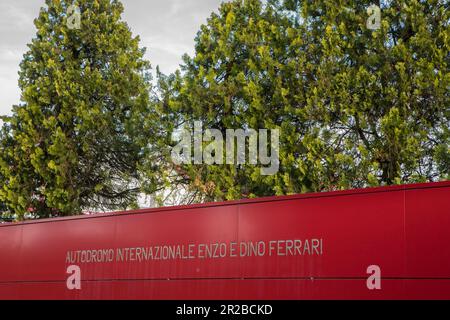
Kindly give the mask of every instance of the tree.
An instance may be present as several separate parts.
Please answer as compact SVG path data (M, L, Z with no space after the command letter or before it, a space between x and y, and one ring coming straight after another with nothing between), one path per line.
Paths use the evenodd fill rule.
M4 126L0 128L0 154L4 156L4 152L7 146L10 141L7 136L8 128L7 126ZM9 220L10 216L9 211L7 206L4 202L0 201L0 223L5 220ZM0 166L6 166L10 165L4 161L7 161L5 157L0 157ZM0 174L0 186L4 185L6 181L5 176L4 177L1 171Z
M280 172L271 176L261 176L258 167L247 165L192 165L174 166L184 182L210 200L226 199L316 191L448 179L450 174L449 123L449 12L440 1L392 1L383 5L380 30L367 29L367 1L290 0L262 2L258 0L237 1L222 4L218 14L213 13L197 35L194 57L185 56L182 70L168 77L161 77L162 96L160 106L175 122L167 131L176 131L183 126L192 127L194 120L202 120L205 128L227 129L246 128L280 128Z
M278 129L282 123L277 120L280 104L283 98L280 92L282 85L282 66L285 55L286 39L280 38L279 34L288 28L288 19L270 9L264 10L262 3L256 0L236 1L222 4L218 14L213 13L196 37L196 57L184 56L183 74L179 72L161 80L160 86L162 94L161 109L174 118L167 130L169 134L185 126L192 128L194 120L202 120L204 128L218 129L225 135L227 128L259 128ZM249 196L274 194L273 187L277 185L276 181L282 178L284 172L272 177L264 177L259 174L260 167L227 165L219 166L197 165L173 166L181 178L181 182L190 185L192 193L201 195L197 200L233 199Z
M137 168L142 157L142 150L135 136L137 132L143 133L142 118L149 113L150 65L143 57L144 49L139 48L139 37L133 37L126 23L121 20L122 4L115 0L63 0L53 1L47 0L35 22L37 33L21 63L19 85L22 92L22 104L14 107L12 116L4 118L8 141L0 156L0 174L5 178L0 193L0 199L22 220L26 211L37 217L79 214L84 209L115 209L133 206L139 189L136 183L139 178ZM74 27L73 14L81 13L80 28ZM79 11L72 9L74 4L78 5Z
M332 150L331 154L317 168L319 172L325 173L333 184L342 187L432 181L449 178L449 126L450 108L449 91L450 77L449 68L450 30L448 24L450 12L441 0L428 1L380 1L381 9L380 29L367 29L367 4L363 1L354 1L340 5L327 1L287 1L289 11L301 13L296 22L300 26L307 26L303 35L306 45L304 49L310 63L306 65L306 71L315 76L308 93L308 102L304 110L315 118L323 133L319 135L321 150ZM337 168L348 167L346 171L333 172L337 164Z
M0 202L0 221L2 220L3 214L4 216L7 212L7 208L5 204Z
M6 222L10 222L14 220L12 216L10 214L5 204L1 203L0 204L0 223Z

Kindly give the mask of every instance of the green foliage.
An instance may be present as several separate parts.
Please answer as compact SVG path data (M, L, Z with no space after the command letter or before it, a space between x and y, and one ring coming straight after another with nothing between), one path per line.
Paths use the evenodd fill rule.
M134 184L138 177L137 168L142 156L139 139L134 139L137 131L143 134L143 116L149 113L149 63L143 59L144 50L139 48L139 37L133 37L126 23L121 20L122 4L115 0L79 0L75 2L68 0L48 0L35 21L37 33L21 63L19 85L22 92L22 104L13 108L13 116L5 118L0 159L0 199L22 220L28 211L34 217L46 217L81 213L82 209L109 209L124 208L134 204L138 190ZM67 22L67 8L73 4L79 5L81 13L81 29L69 29Z
M226 128L281 129L280 171L274 176L261 176L258 167L247 165L185 165L174 168L187 184L210 200L285 194L447 179L450 175L449 122L450 50L450 12L440 1L391 1L382 5L382 21L380 30L368 30L366 26L368 1L293 0L268 2L265 6L260 0L236 1L222 4L218 13L212 15L197 34L194 57L185 56L181 72L160 79L161 99L160 107L172 121L169 132L180 126L192 126L193 120L202 120L205 128L218 128L224 133Z
M0 132L0 207L21 219L76 214L85 209L111 209L137 207L137 192L152 194L158 202L164 202L168 189L186 190L188 201L219 200L450 179L450 90L450 11L447 3L438 0L420 1L381 1L382 17L380 30L369 30L366 25L369 1L301 0L238 0L223 3L201 28L195 40L195 53L192 57L185 55L181 70L167 76L158 73L158 91L152 92L149 74L150 64L143 59L144 51L121 18L122 6L117 0L80 0L75 3L81 8L81 29L70 29L67 24L67 7L75 2L68 0L49 0L35 22L37 33L21 63L19 84L22 91L22 104L14 107L13 116L4 118L5 123ZM174 165L170 152L172 134L184 127L192 128L195 120L202 120L204 128L219 129L225 137L226 129L280 129L280 169L275 175L261 176L260 166L249 165Z
M3 126L0 130L0 155L5 155L4 151L9 147L12 141L8 138L7 133L8 131L7 126ZM10 211L6 203L0 200L0 222L5 221L13 220L11 216ZM4 157L0 157L0 167L9 167L11 164L8 159L9 158ZM0 171L0 186L4 186L7 180L5 176L3 171ZM0 116L0 120L2 119Z
M8 214L7 213L7 208L5 204L4 203L0 203L0 222L1 220L1 219L3 216L4 215Z

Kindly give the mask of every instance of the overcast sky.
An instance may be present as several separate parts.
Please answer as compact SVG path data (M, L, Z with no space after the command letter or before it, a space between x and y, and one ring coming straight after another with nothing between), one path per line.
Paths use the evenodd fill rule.
M121 0L125 8L123 18L129 25L134 35L141 35L141 46L147 47L147 57L151 62L154 69L159 65L163 73L169 73L175 71L181 61L181 57L184 53L193 54L194 38L201 24L205 23L212 11L216 11L223 0ZM38 15L40 7L44 6L46 0L0 0L0 90L1 94L0 103L0 114L9 114L13 104L19 104L20 92L18 88L18 67L23 55L26 51L28 45L36 32L33 21Z

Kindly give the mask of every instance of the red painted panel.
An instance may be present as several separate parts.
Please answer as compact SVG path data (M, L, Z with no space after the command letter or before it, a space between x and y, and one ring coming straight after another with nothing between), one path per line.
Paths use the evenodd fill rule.
M338 280L334 279L326 280L274 280L270 279L258 280L238 280L209 279L209 280L185 280L124 281L116 282L104 281L83 283L82 291L67 291L64 284L51 282L39 283L0 284L0 299L4 300L13 299L93 299L91 298L106 300L116 299L125 300L136 300L153 299L157 300L172 299L205 300L228 300L243 299L248 300L329 299L335 300L354 299L450 299L450 281L424 280L397 280L387 279L383 281L383 287L381 291L374 290L370 291L365 288L365 280Z
M434 300L450 300L450 279L409 279L404 281L405 285L405 299L418 299L425 300L423 299Z
M13 281L18 281L22 279L22 275L20 271L21 267L20 255L22 236L22 226L16 226L4 227L0 229L0 282Z
M127 299L356 299L450 298L450 209L449 204L450 182L444 183L394 187L241 201L237 202L158 209L87 217L58 219L24 224L0 226L0 299ZM66 289L66 267L74 264L81 266L82 290L70 290ZM98 250L113 253L112 261L66 261L67 252L72 259L83 250L94 251L98 260ZM368 290L366 269L370 265L381 266L382 278L382 290ZM147 259L150 251L141 251L164 245L173 248L174 259ZM226 244L226 257L199 258L199 247L203 246L203 251L221 243ZM240 243L260 245L253 254L240 255ZM189 258L189 245L193 248L195 258ZM236 247L235 256L229 255L233 243ZM183 248L183 252L175 256L175 248ZM251 246L243 245L247 252L251 252ZM120 252L125 256L118 260Z
M115 218L117 222L116 239L115 248L162 246L179 246L185 249L181 253L181 258L173 259L146 260L140 255L141 262L136 256L134 261L117 263L117 271L114 278L127 279L166 279L239 277L239 260L230 258L201 258L206 256L206 248L202 248L202 253L198 252L199 244L212 244L211 248L216 249L216 243L227 243L237 240L237 228L238 224L237 206L216 206L218 207L186 209L181 211L141 214L130 216L119 216ZM195 259L189 258L189 245L192 245L193 256L199 257Z
M240 241L264 240L268 242L274 240L300 239L304 244L306 239L323 239L323 254L300 255L283 256L272 255L263 259L256 257L242 259L243 277L324 277L328 278L367 277L366 268L371 265L380 265L384 277L400 277L404 272L404 262L403 191L386 193L374 193L309 199L249 204L240 207ZM286 254L285 245L281 242L282 254Z
M104 218L78 219L63 221L58 221L45 223L27 224L23 225L23 238L21 252L21 263L24 269L22 279L24 281L45 281L66 280L67 276L66 271L66 260L67 252L80 250L109 248L114 243L115 225L115 221L114 217L106 217ZM115 263L96 263L94 264L83 264L82 271L84 280L91 279L112 279L114 275Z
M4 283L0 282L0 300L16 300L20 299L20 287L21 283L7 282Z
M407 265L407 277L442 278L450 278L450 187L445 188L435 188L412 190L406 190L406 229L407 249L406 253Z

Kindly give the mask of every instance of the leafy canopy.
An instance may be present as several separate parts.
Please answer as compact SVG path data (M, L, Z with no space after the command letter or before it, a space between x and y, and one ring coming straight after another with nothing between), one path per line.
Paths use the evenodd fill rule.
M450 50L449 9L439 1L386 1L381 3L382 17L379 30L372 30L367 27L369 1L294 0L280 1L238 0L222 4L217 14L213 13L196 37L194 57L185 56L181 71L161 79L162 96L161 107L175 120L169 131L184 126L192 127L194 120L202 120L205 128L227 129L250 128L281 129L280 171L274 176L261 176L257 167L249 165L186 165L175 168L190 186L209 200L285 194L314 191L448 179L450 173L449 124Z
M81 12L81 25L79 29L69 28L67 12L69 6L75 3L69 0L46 0L47 7L41 9L39 16L35 21L37 32L21 62L19 86L22 92L22 104L14 107L12 116L5 119L4 136L0 158L0 176L3 182L0 191L0 199L22 219L26 211L34 217L47 217L55 215L68 215L80 213L84 209L109 209L124 208L135 203L138 190L134 182L138 179L137 166L142 156L140 146L135 140L136 132L140 132L143 114L148 114L150 82L148 70L151 65L143 58L144 50L139 47L139 38L133 36L126 23L121 20L123 5L117 0L81 0L75 1Z

